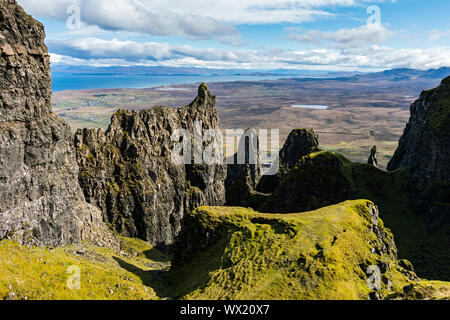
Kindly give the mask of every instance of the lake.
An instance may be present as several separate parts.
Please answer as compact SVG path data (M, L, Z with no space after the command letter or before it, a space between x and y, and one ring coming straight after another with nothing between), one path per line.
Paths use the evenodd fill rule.
M290 107L294 108L311 109L322 110L326 110L330 108L329 106L319 105L293 105Z
M113 89L130 88L134 88L138 89L165 86L171 85L188 84L203 82L209 83L214 82L248 81L269 80L273 80L283 78L282 76L252 76L230 75L155 75L141 74L133 75L125 74L127 75L107 74L103 75L99 74L79 74L53 73L52 77L53 79L52 87L53 91L73 90L94 89L102 89L109 88Z

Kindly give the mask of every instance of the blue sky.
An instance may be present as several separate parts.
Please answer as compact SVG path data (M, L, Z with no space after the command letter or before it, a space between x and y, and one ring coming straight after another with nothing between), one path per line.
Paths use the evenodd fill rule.
M224 0L220 1L196 0L17 0L25 9L46 26L47 41L53 64L86 65L94 66L133 65L187 67L266 69L298 69L352 71L369 71L403 67L423 69L450 66L450 0Z

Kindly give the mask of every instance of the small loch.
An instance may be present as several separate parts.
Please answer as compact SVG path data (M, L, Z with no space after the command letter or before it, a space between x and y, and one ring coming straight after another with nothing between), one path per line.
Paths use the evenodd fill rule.
M322 105L291 105L292 108L310 109L323 110L327 110L331 107L328 106Z

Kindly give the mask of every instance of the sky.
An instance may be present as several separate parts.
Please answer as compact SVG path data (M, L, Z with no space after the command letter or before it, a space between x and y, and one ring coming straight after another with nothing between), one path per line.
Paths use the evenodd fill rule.
M45 25L52 64L98 66L153 66L264 70L287 69L341 71L374 71L397 68L429 69L450 66L450 1L444 0L215 0L17 0L26 10Z

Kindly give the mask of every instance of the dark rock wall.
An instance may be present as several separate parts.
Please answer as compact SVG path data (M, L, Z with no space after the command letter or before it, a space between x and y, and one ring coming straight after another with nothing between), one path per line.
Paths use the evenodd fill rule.
M272 193L279 185L281 181L289 172L303 157L320 150L318 149L319 143L319 136L311 129L306 129L294 129L289 135L279 154L279 170L276 175L266 176L262 177L256 189L260 192L265 193Z
M53 246L79 242L84 239L99 242L114 242L102 221L100 212L86 203L78 183L78 172L70 127L51 110L51 78L49 57L44 41L45 35L43 26L28 15L12 0L1 0L0 5L0 239L7 238L15 239L23 243Z
M100 208L103 212L105 219L120 233L127 236L138 237L156 245L162 244L167 245L172 244L181 227L180 223L185 212L201 205L223 205L225 201L225 192L224 183L226 175L226 169L221 155L221 164L208 165L204 164L177 164L171 161L171 153L175 144L170 137L176 129L187 129L194 138L194 121L202 121L202 133L209 129L220 129L215 97L211 95L207 87L203 84L199 89L198 97L189 105L178 109L160 106L141 111L120 111L114 114L111 124L107 131L90 129L80 130L74 135L80 172L79 179L87 201Z
M262 176L262 167L261 156L259 146L259 139L255 130L251 129L247 129L244 133L239 142L238 148L241 154L239 158L237 153L232 156L227 167L227 178L225 182L226 192L226 202L228 206L250 206L250 201L252 194L256 188Z
M416 207L417 212L423 215L432 228L437 228L450 222L450 171L449 167L450 161L450 78L445 78L440 86L432 90L424 91L421 96L411 107L411 116L394 156L388 166L389 172L407 165L410 172L408 187Z

